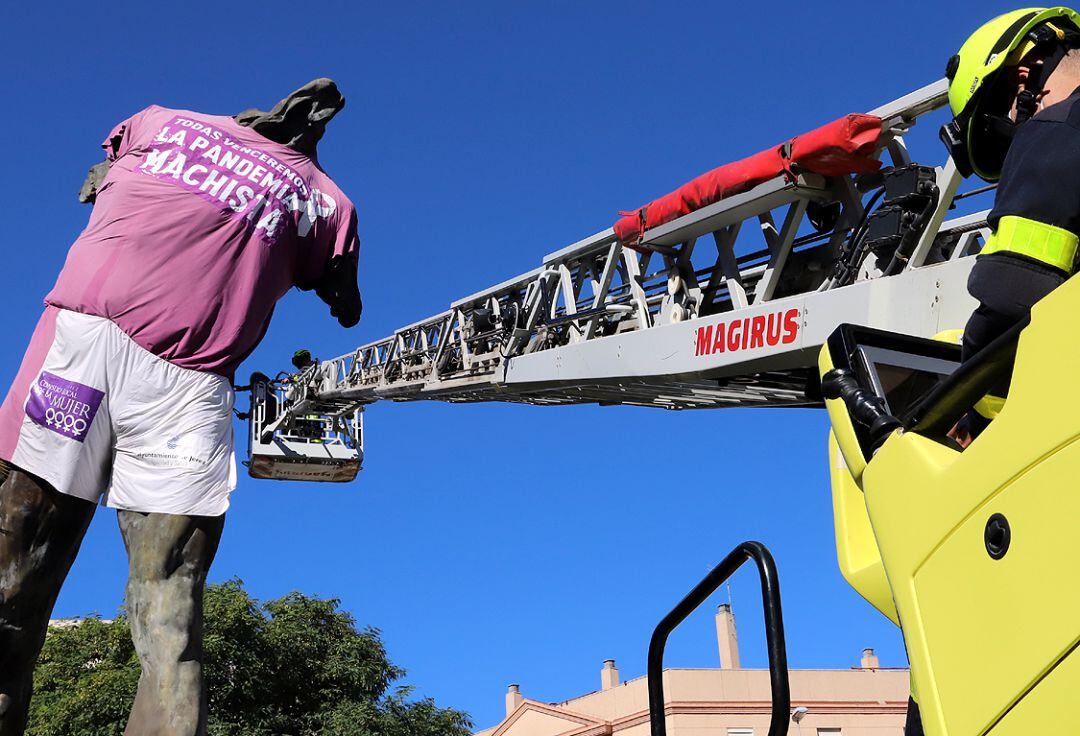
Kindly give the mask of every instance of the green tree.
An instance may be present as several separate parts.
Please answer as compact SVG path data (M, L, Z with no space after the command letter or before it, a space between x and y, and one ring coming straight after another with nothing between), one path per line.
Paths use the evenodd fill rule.
M261 604L245 592L240 581L235 580L206 589L205 673L210 700L210 736L467 736L472 725L465 713L437 707L432 700L412 698L410 688L395 685L405 673L390 662L377 629L358 629L353 617L339 609L339 600L314 598L295 593ZM121 736L137 685L140 670L125 615L110 622L90 618L75 626L52 630L46 642L35 676L35 690L28 736Z

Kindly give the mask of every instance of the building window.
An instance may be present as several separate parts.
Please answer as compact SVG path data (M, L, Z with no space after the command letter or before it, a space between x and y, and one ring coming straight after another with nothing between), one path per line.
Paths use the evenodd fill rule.
M754 736L754 732L753 728L727 728L727 736Z

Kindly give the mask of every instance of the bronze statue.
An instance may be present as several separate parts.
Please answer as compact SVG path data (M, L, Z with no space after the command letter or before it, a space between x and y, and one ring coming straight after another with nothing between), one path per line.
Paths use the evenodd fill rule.
M317 79L288 96L267 113L248 109L234 121L259 135L244 134L229 119L151 108L123 123L105 143L108 160L90 170L79 200L116 210L149 188L163 207L190 207L184 223L199 217L225 219L229 230L205 248L226 246L238 255L235 275L223 264L220 278L278 290L271 294L241 291L236 308L242 320L263 309L246 342L211 335L229 305L213 305L219 312L203 315L183 340L169 345L143 337L160 319L184 320L175 312L148 315L145 325L126 323L93 301L73 309L63 291L64 273L47 302L50 306L0 416L0 736L20 736L26 727L34 666L44 641L52 609L96 509L96 502L115 507L129 560L127 607L142 673L126 733L130 736L195 736L206 733L206 700L202 675L202 594L224 525L224 508L234 480L226 477L231 459L231 373L262 335L278 291L292 285L315 290L345 327L360 319L354 210L318 166L316 145L345 100L330 79ZM132 434L124 409L137 401L142 381L160 381L206 399L220 427L210 450L198 455L209 442L196 429ZM78 375L62 375L48 357L31 357L54 334L75 318L96 320L94 329L158 373L121 375L110 365L88 367ZM295 248L298 271L264 273L240 260L250 251L272 242L274 248ZM118 239L138 237L119 224L92 219L88 231L107 231L88 258ZM208 490L202 495L185 493L184 477L194 478ZM177 504L176 495L200 514L160 512ZM193 287L182 279L172 287L164 280L153 288L183 292ZM143 263L121 263L116 273L140 273ZM154 495L159 473L162 487L178 489L170 498ZM71 457L76 457L70 473L54 472ZM183 425L182 414L169 419L169 427ZM98 467L89 467L96 456L107 456ZM188 324L169 325L183 333Z

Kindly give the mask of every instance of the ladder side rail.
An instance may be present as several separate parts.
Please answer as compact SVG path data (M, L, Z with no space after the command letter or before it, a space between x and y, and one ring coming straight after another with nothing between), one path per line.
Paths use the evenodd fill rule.
M898 118L912 120L934 111L948 104L948 80L943 78L868 112L868 114L887 120L891 118Z
M737 310L773 300L791 254L803 245L797 234L810 201L840 201L844 211L832 234L813 234L813 247L837 247L863 217L862 199L851 176L827 180L807 174L792 184L780 178L687 215L644 234L645 254L623 248L610 228L546 256L541 267L453 303L450 311L398 331L392 337L364 346L338 360L330 387L368 386L376 392L414 383L419 379L433 389L440 384L490 376L493 381L512 356L563 347L630 330L644 330L712 313L724 307ZM939 81L872 111L883 118L886 137L881 147L897 165L911 160L902 138L919 117L946 104L945 84ZM958 183L949 163L938 171L945 186L932 222L920 241L909 268L924 264ZM734 244L743 223L756 216L762 226L767 249L737 256ZM693 259L698 238L711 233L718 257L711 267L696 268ZM490 309L496 318L496 330L481 331L473 318L478 307ZM975 235L960 238L953 253L960 253L977 241ZM787 206L783 227L775 228L773 211ZM660 253L664 262L654 273L648 270L653 253ZM716 220L720 229L706 229ZM592 294L583 295L587 281Z
M886 127L894 128L900 126L901 130L891 137L886 146L891 149L895 146L903 147L902 140L903 128L912 124L915 119L947 104L947 80L939 80L869 112L886 120ZM581 256L607 247L616 240L613 229L609 228L545 257L546 262L564 258L571 255ZM528 284L535 280L541 269L538 269L453 303L452 307L468 302L475 302L479 298L504 289L508 286L516 284Z

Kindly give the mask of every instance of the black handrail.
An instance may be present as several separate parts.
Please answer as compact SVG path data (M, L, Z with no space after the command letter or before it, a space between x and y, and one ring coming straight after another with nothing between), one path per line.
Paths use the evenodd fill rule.
M772 695L772 716L768 736L787 736L790 713L790 693L778 574L772 555L762 543L748 540L736 548L718 565L662 620L653 633L649 648L647 667L651 730L652 736L666 736L663 676L663 659L668 636L677 627L748 560L754 560L759 571L763 601Z
M992 393L1003 397L1007 394L1021 334L1030 324L1030 317L1025 317L969 359L965 361L914 408L904 419L905 426L914 432L930 437L944 436L964 414L972 408L983 396Z

